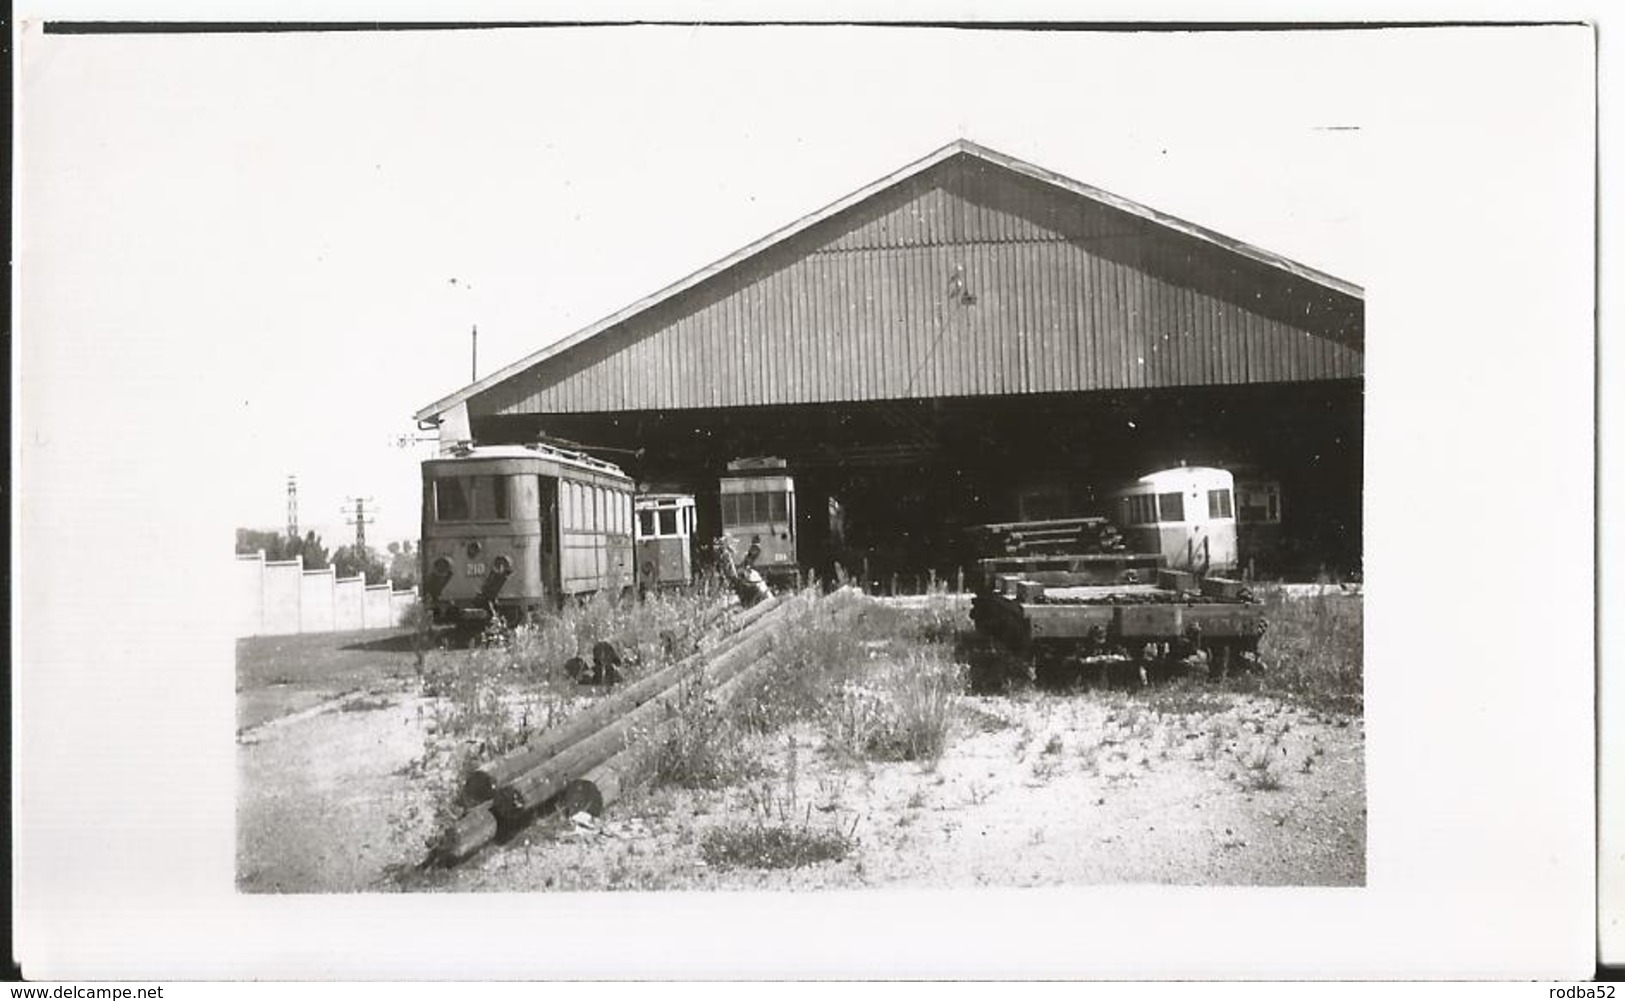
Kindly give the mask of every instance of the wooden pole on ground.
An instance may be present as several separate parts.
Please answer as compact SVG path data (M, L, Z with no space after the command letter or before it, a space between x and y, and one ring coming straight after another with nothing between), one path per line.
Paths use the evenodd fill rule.
M549 758L536 767L497 789L492 801L492 810L500 820L515 824L537 810L564 789L566 785L627 748L639 731L652 729L664 721L683 696L680 686L674 685L616 720L592 736ZM738 644L705 665L700 675L714 685L723 684L754 664L760 663L776 642L775 632L764 624L754 629Z
M498 832L498 821L488 802L473 808L446 829L434 848L434 860L443 865L451 865L464 860L493 839Z
M566 783L559 795L559 811L567 815L585 812L597 816L646 778L652 766L652 760L643 747L632 747L615 754L580 776ZM719 707L727 707L749 683L763 674L774 662L774 655L770 652L716 687L709 695ZM650 733L650 742L660 741L677 724L675 718L663 722Z
M707 660L728 649L755 625L786 607L785 600L775 598L745 611L732 624L732 629L718 649L702 651L600 700L592 706L561 724L546 731L525 745L494 761L486 763L469 774L465 780L465 796L472 802L489 800L496 790L577 743L592 736L617 719L668 690L702 667Z

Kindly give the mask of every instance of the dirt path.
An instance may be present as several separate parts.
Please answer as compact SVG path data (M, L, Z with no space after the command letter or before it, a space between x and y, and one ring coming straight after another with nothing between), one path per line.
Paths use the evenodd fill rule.
M238 887L248 892L346 892L390 890L390 867L418 861L422 852L411 840L425 836L422 826L405 821L421 798L420 785L401 772L423 750L422 700L399 688L375 690L325 702L319 711L287 716L241 735L238 740Z

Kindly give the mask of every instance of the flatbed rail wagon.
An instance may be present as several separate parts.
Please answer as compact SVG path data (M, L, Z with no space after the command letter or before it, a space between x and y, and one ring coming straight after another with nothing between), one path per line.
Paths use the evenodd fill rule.
M1163 569L1154 572L1154 582L1101 584L1079 574L1073 584L1064 572L1050 571L1042 581L1021 573L993 573L973 600L971 615L979 631L997 638L1015 653L1031 659L1037 681L1058 685L1088 678L1092 670L1104 685L1115 667L1131 669L1142 685L1149 680L1148 669L1173 664L1198 652L1205 655L1210 675L1224 676L1232 667L1257 666L1258 643L1267 628L1261 607L1241 581Z

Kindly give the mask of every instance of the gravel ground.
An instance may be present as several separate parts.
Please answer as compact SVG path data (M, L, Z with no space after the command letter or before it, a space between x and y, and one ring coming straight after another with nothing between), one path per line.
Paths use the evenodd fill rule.
M238 888L250 892L355 892L393 889L390 872L422 857L413 842L426 833L400 820L421 796L418 785L402 772L422 750L424 736L423 701L399 686L345 695L251 729L238 737Z
M810 727L760 740L769 775L747 787L718 791L663 790L634 796L593 821L546 817L505 845L493 846L453 871L410 872L428 835L422 784L407 768L423 747L427 703L384 662L364 689L313 701L308 686L267 710L263 686L246 685L238 697L269 718L238 735L238 883L246 892L517 891L596 889L811 889L823 887L944 887L1153 883L1199 885L1363 885L1365 878L1364 720L1261 696L1171 686L1137 694L1107 692L966 697L950 745L937 767L852 761L830 750ZM790 870L721 869L704 864L699 844L709 828L785 821L797 826L852 835L855 847L841 860Z
M791 870L714 869L701 859L699 841L709 827L763 821L765 796L744 789L719 792L661 791L618 806L591 824L555 818L449 872L413 884L423 889L484 890L927 888L1152 883L1191 885L1364 885L1365 838L1363 727L1358 718L1324 716L1265 698L1214 697L1225 705L1195 713L1157 712L1120 697L1043 696L968 698L960 737L934 770L908 763L854 765L824 751L816 733L799 729L794 797L786 784L788 736L768 747L777 777L763 782L778 806L768 822L782 819L784 802L795 802L792 823L854 834L856 849L844 860Z

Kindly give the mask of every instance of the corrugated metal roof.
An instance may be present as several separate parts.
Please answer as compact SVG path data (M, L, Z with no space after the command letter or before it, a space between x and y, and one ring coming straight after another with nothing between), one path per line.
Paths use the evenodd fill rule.
M1364 297L1360 288L1324 273L962 139L866 186L660 291L418 411L420 421L502 386L490 409L579 411L1044 391L1171 384L1341 377L1358 374L1338 347L1279 320L1282 309L1314 313L1313 297L1293 296L1261 312L1229 302L1194 301L1190 282L1161 280L1155 272L1208 283L1261 284L1245 273L1257 269L1325 290L1331 299ZM592 347L560 385L519 387L512 379L614 330L627 335ZM930 294L945 273L949 284L991 296L974 331ZM1178 250L1148 248L1147 231L1182 237L1228 252L1228 266ZM861 205L868 216L812 247L792 239ZM674 315L652 316L658 306L707 283L721 291ZM1081 273L1092 291L1084 303L1070 281ZM673 327L674 337L651 336L650 325ZM744 328L758 332L756 339L730 337ZM804 343L812 331L825 343Z

